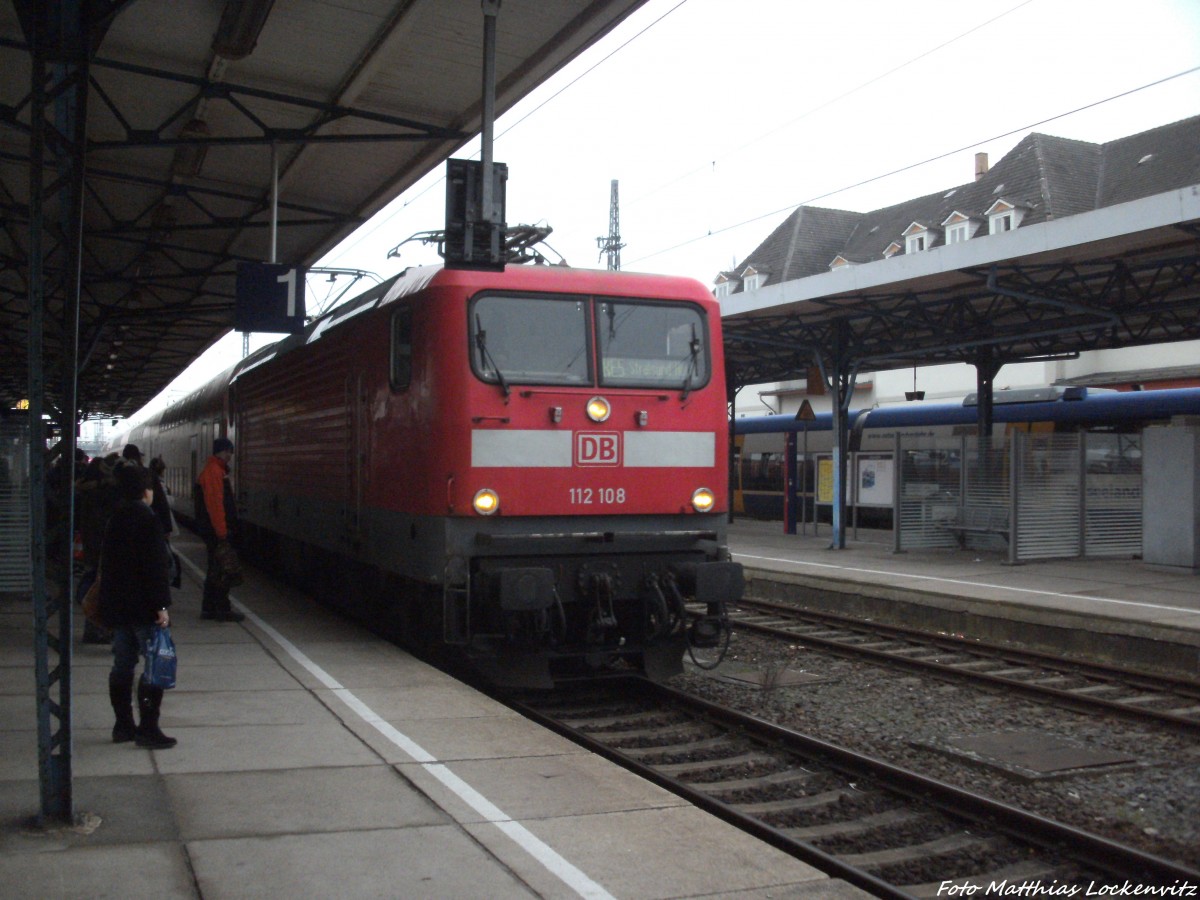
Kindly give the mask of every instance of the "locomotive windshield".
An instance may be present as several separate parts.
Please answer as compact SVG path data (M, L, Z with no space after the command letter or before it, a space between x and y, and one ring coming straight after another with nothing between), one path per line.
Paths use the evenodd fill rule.
M589 348L594 327L600 385L690 391L706 385L710 372L707 324L700 308L687 304L624 300L505 295L480 297L472 304L470 322L473 369L485 380L500 384L507 391L509 383L571 385L594 384Z
M485 380L498 382L575 385L590 384L588 300L580 298L501 296L485 296L473 303L471 320L473 367Z
M689 305L603 300L596 303L598 346L602 385L680 389L685 391L704 386L709 376L706 324L699 310Z

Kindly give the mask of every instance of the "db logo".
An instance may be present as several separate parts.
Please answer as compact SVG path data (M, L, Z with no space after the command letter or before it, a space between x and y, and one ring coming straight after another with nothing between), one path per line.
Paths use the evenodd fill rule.
M578 466L620 466L620 432L575 432L575 455L574 464Z

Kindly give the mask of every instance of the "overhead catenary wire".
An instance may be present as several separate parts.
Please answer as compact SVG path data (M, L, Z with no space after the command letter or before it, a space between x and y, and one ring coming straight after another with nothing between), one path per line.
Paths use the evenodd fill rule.
M917 54L906 61L812 108L783 124L759 135L720 157L675 178L630 201L633 205L716 164L717 159L727 158L846 98L987 27L1035 1L1023 0L1020 3L953 37ZM520 117L494 136L494 141L498 141L516 128L685 5L689 0L680 0L676 4L639 30ZM358 242L364 241L411 205L444 182L444 175L432 181L418 192L406 198L399 208L386 218L361 234Z
M729 225L710 229L701 234L626 262L638 263L792 209L796 207L882 180L968 150L992 140L998 140L1153 87L1197 71L1193 68L1038 121L868 178ZM1023 1L873 77L815 106L785 123L759 135L731 150L630 200L627 205L632 206L698 173L715 167L717 161L734 155L814 114L867 88L1028 6L1035 0ZM680 0L670 8L540 102L497 134L496 141L505 136L685 5L689 0ZM356 236L355 244L363 242L444 181L441 175L418 192L406 198L394 212Z
M686 179L715 167L717 162L735 155L819 112L830 107L942 50L980 30L993 24L1035 1L1024 0L1016 5L964 31L853 87L822 102L780 125L760 134L725 153L692 169L665 183L630 200L628 205L632 206Z
M655 26L686 4L689 0L680 0L676 4L568 82L552 94L494 136L493 142L498 141L511 131L543 108ZM362 233L356 243L361 243L387 224L398 214L436 187L444 183L446 177L442 175L431 182L420 191L406 198L399 208L386 218ZM471 158L478 156L476 151Z
M1124 98L1200 71L1200 65L1083 105L1068 111L1044 118L956 148L822 193L751 217L729 225L711 229L702 234L636 258L629 263L634 264L674 251L706 239L795 209L799 207L879 181L970 150L993 141L1000 140L1117 100Z

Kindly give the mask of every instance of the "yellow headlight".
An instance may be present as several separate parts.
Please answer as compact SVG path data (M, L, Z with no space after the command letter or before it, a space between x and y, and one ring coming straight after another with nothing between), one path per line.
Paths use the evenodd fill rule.
M715 498L713 492L706 488L699 488L692 494L692 503L694 508L697 512L704 513L711 511L715 503Z
M473 499L473 506L476 512L481 515L492 515L499 509L499 498L497 493L490 489L481 489L475 495Z
M586 409L587 415L593 421L598 423L607 420L611 412L611 409L607 400L601 397L594 397L588 401Z

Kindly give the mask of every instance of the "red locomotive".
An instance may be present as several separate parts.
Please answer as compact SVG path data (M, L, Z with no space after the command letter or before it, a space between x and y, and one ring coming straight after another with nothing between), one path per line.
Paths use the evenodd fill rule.
M395 623L420 641L461 646L480 669L501 682L532 683L603 669L616 662L660 676L679 670L687 641L713 637L712 619L687 629L684 602L706 603L713 614L742 591L741 568L729 560L724 534L728 504L728 425L719 308L705 287L689 279L541 266L509 266L503 273L416 267L313 321L305 330L262 350L135 430L131 439L165 461L178 512L188 515L194 479L215 436L226 435L235 441L234 478L244 545L303 585L325 581L361 612Z

